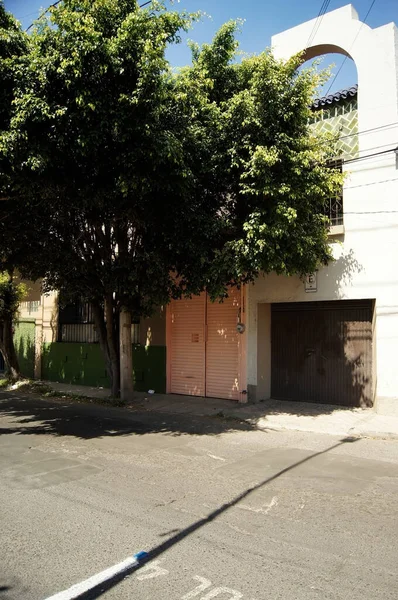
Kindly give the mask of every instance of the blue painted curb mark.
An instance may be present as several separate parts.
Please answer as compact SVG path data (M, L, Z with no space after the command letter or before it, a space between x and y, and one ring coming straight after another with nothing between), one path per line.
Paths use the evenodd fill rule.
M140 551L134 555L134 557L139 563L142 559L143 560L149 556L149 553L144 551Z

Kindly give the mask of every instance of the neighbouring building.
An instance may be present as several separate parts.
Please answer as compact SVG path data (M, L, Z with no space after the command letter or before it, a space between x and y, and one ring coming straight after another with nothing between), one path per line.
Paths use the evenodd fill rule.
M91 306L86 303L80 303L58 306L58 293L41 294L40 283L28 283L29 293L19 310L19 320L15 330L14 339L22 373L25 376L89 386L107 387L110 385L92 316ZM164 310L160 308L157 315L132 325L134 378L136 391L145 391L150 388L160 392L166 392L166 339Z
M211 303L205 293L189 300L174 301L151 319L144 319L133 326L134 347L133 360L136 389L224 398L240 401L259 401L271 398L357 406L374 406L381 413L398 415L398 372L395 353L398 347L398 280L396 276L398 247L398 28L392 23L373 29L360 21L354 8L349 5L324 15L313 37L315 19L272 37L273 51L278 58L286 59L305 49L306 59L329 53L340 53L353 59L357 68L358 85L314 101L312 127L340 132L341 168L348 173L341 196L332 199L327 209L331 224L330 235L335 261L303 281L296 277L265 275L241 290L235 290L224 303ZM18 351L25 361L24 368L44 379L104 386L108 383L89 307L76 306L58 310L55 295L43 296L35 288L22 307L20 322L16 332Z

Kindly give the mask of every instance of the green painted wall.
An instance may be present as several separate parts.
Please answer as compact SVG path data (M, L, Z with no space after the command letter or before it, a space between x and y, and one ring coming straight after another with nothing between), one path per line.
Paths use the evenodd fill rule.
M15 326L14 339L14 343L19 362L20 369L22 375L28 378L34 378L35 348L35 321L24 321L19 321Z
M56 381L83 385L109 387L110 383L108 378L99 344L79 343L62 343L46 343L43 348L42 359L42 378L51 381ZM133 347L133 367L135 386L136 391L145 391L152 389L159 393L164 393L166 389L166 348L162 346L144 346L138 345Z
M138 391L146 391L152 389L159 393L166 393L166 346L146 346L138 345L133 347L133 365L135 388Z

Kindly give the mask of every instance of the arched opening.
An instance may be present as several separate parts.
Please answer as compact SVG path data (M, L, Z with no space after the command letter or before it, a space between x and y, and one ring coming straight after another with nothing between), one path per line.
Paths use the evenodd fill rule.
M331 72L331 76L315 93L312 106L312 116L310 122L316 131L336 134L340 139L337 145L338 155L345 160L355 158L358 154L359 149L358 144L358 78L356 65L349 53L339 46L327 44L310 47L305 51L303 64L301 65L300 70L315 66L317 72L328 68ZM320 59L318 63L315 59Z
M315 59L319 59L320 63L316 66L317 70L323 70L329 68L331 72L331 77L321 88L317 90L316 97L320 98L329 94L333 94L342 90L348 90L358 84L358 76L355 62L347 51L338 46L330 44L324 44L311 47L305 50L303 58L303 63L300 69L308 68L313 65Z

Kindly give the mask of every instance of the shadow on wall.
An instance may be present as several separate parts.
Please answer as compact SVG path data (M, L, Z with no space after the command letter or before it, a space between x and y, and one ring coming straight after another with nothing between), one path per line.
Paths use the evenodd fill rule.
M25 377L30 378L34 378L35 358L35 326L34 322L19 322L16 326L14 337L14 342L21 373Z
M79 343L57 342L43 345L42 356L42 378L51 381L99 387L110 387L110 382L106 370L100 346L94 343ZM149 346L133 345L133 366L134 386L137 391L146 391L153 388L157 393L164 393L166 389L166 348L162 346Z
M57 341L58 331L58 325L59 303L59 297L57 294L55 298L54 297L54 302L51 314L50 322L50 326L52 335L52 342L56 342Z
M366 325L366 320L362 318L358 321L340 323L343 330L342 335L345 342L344 353L345 357L342 376L347 394L353 401L353 405L364 408L373 406L372 373L372 365L368 363L372 356L373 331L371 322ZM343 291L345 287L351 286L356 275L364 271L364 266L358 261L352 248L344 253L335 261L329 264L327 277L335 280L335 299L344 299L348 296ZM344 405L344 402L338 404Z
M372 374L372 317L374 308L372 301L313 302L274 305L272 313L272 347L271 398L297 403L296 409L290 409L291 413L299 412L299 404L309 402L322 404L321 413L329 412L326 405L339 405L353 407L368 407L373 405Z
M355 275L363 271L363 266L356 257L353 250L351 248L349 251L343 254L325 268L326 281L331 282L329 286L333 294L336 299L344 299L346 295L343 288L352 285Z
M104 387L109 387L109 379L107 375L101 350L99 344L89 343L78 343L57 342L44 344L42 350L42 378L51 381L56 381L66 383L85 385Z
M161 434L174 436L185 435L214 435L234 431L256 431L256 426L239 420L209 417L195 417L191 415L180 415L172 416L168 414L146 412L145 409L129 413L107 406L99 406L53 401L45 401L34 398L22 397L11 392L6 397L3 393L0 403L0 415L8 419L9 426L0 428L0 434L72 436L83 439L153 434Z

